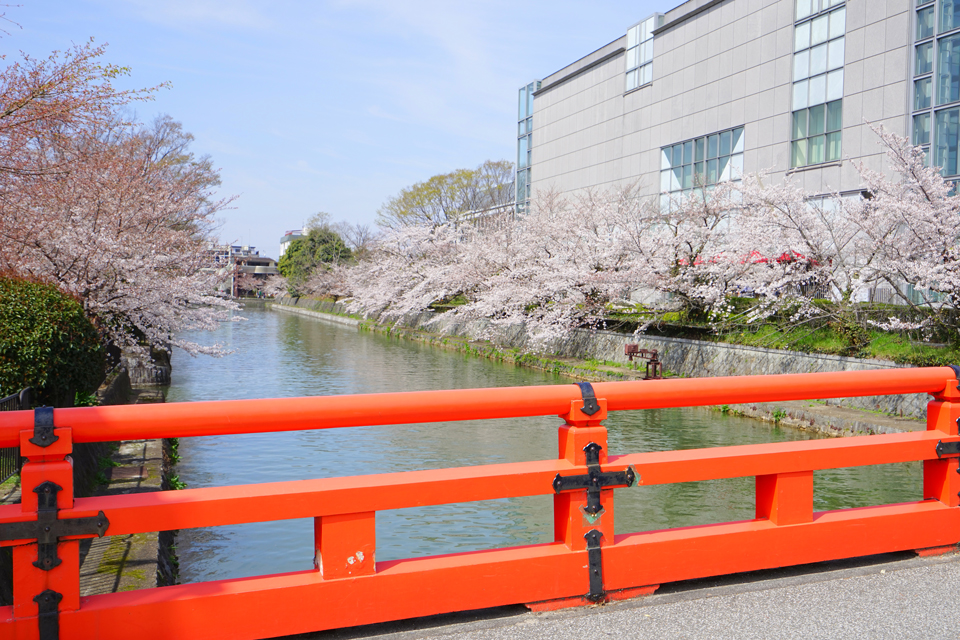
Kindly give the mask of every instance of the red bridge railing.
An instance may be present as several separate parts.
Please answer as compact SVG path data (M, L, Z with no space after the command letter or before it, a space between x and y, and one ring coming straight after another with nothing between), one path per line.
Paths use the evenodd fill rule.
M547 608L622 598L648 592L665 582L896 551L941 548L960 543L960 478L958 474L960 393L953 368L630 382L303 398L43 410L0 414L0 447L18 446L29 460L22 469L23 504L0 506L0 545L13 546L14 605L0 608L0 638L260 638L519 603ZM541 461L91 498L73 497L72 443L513 417L559 415L559 458ZM901 393L931 393L926 431L850 438L647 453L608 454L604 420L608 411ZM87 597L79 596L79 540L100 534L119 535L296 518L315 518L315 570L181 585ZM555 539L553 543L376 563L375 514L381 510L533 495L555 495ZM613 486L661 484L756 476L756 518L748 521L615 535ZM813 512L814 470L923 460L923 498L918 502L822 512Z

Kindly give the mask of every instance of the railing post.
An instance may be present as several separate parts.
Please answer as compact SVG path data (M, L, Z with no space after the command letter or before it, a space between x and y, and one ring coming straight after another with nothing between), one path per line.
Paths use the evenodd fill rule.
M13 546L13 614L15 618L31 618L43 614L38 621L41 631L57 628L58 612L78 610L80 605L79 570L79 540L59 542L55 537L50 550L41 557L41 546L37 543ZM74 505L73 459L69 456L72 452L72 432L70 428L50 429L54 441L45 447L37 444L36 430L24 430L20 432L20 451L25 460L21 470L21 512L39 520L40 505L45 503L51 508L70 510ZM45 410L52 416L52 410L48 408L37 409L37 414Z
M613 489L601 489L600 494L601 511L595 515L586 513L587 499L587 490L558 493L554 497L555 540L564 543L572 550L586 550L587 542L584 536L592 530L598 530L602 536L600 546L612 544L614 533L614 518ZM607 416L606 399L596 399L600 410L590 416L582 412L583 401L573 401L569 412L561 416L566 423L559 427L559 457L577 466L587 465L585 449L592 442L600 447L599 461L602 466L607 463L607 429L600 424Z
M960 499L957 494L960 489L960 475L958 475L958 457L945 457L940 459L924 461L923 499L936 499L949 506L960 506ZM957 378L947 379L943 392L935 395L933 400L927 404L927 430L939 430L946 435L955 436L959 434L957 421L960 416L960 392Z
M324 579L335 579L375 574L375 555L376 545L375 512L343 514L315 517L315 564Z
M756 519L766 518L778 526L813 522L813 471L796 472L756 476Z

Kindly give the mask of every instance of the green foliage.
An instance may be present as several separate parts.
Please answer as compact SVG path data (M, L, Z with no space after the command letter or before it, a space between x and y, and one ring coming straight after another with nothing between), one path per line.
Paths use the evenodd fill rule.
M771 413L775 423L781 422L787 415L786 411L782 409L776 409Z
M95 392L105 374L105 352L97 330L85 316L81 304L52 285L0 275L0 395L10 395L28 386L35 388L37 403L58 406L72 406L76 398L86 398Z
M174 475L169 477L167 481L169 486L169 490L182 490L187 488L188 484L180 480L178 475Z
M288 280L291 294L298 295L300 288L317 268L326 265L344 263L352 259L352 252L346 245L340 235L328 227L316 227L311 229L307 235L293 241L278 262L278 269L281 275Z

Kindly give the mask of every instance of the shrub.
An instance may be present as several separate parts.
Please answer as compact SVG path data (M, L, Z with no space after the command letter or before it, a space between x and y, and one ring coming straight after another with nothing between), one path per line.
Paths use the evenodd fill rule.
M105 375L105 356L98 331L85 316L80 303L53 285L0 275L0 396L10 395L30 385L35 389L37 403L57 406L73 406L75 397L94 393Z

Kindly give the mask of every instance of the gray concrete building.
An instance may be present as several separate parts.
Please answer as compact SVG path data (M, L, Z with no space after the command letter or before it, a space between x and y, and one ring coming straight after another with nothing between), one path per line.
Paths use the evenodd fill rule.
M708 184L768 168L779 178L791 173L810 194L858 192L861 183L853 161L879 169L886 163L878 139L867 123L880 123L928 150L928 156L949 178L960 174L956 153L960 136L960 0L689 0L663 14L654 14L629 27L623 36L521 90L518 132L518 204L545 188L567 193L591 187L617 187L639 182L645 195L683 192L700 182Z

